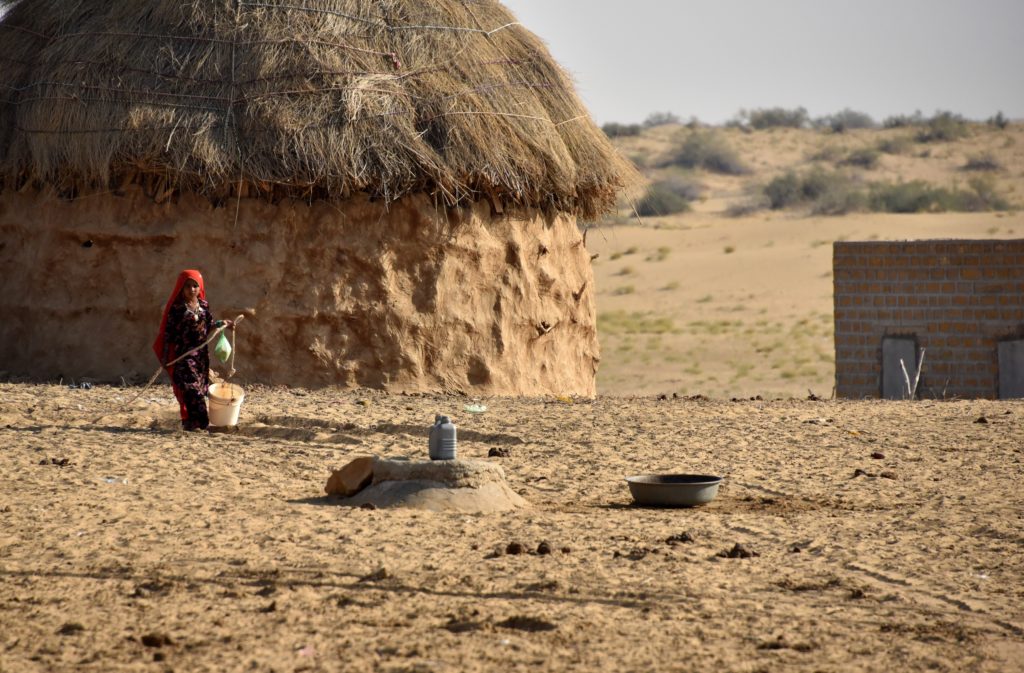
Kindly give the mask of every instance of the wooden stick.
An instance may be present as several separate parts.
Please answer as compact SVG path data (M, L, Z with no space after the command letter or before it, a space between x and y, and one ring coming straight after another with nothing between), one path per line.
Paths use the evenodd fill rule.
M920 379L924 359L925 349L921 347L918 359L918 364L914 382L913 388L911 392L911 398L914 399L916 398L916 393Z
M902 357L899 360L903 374L906 386L907 394L910 395L912 389L911 386L908 372Z
M160 366L154 373L139 393L121 407L128 407L136 401L155 381L159 376L162 371L206 346L221 334L227 327L225 324L220 327L216 328L211 336L201 344L176 358L170 362ZM114 409L105 413L95 418L92 422L96 423L100 420L114 413ZM233 322L235 326L244 319L245 315L238 315ZM232 375L234 371L232 368Z
M907 391L909 395L909 399L916 399L916 393L919 383L923 365L925 349L921 347L919 354L917 367L913 385L911 385L909 374L903 359L900 357L900 363L903 373Z

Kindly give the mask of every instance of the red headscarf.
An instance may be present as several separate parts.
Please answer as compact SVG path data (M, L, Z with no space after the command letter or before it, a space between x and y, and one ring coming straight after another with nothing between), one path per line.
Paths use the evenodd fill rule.
M179 300L186 281L191 279L197 282L199 287L199 298L205 300L206 298L204 282L201 273L197 270L189 269L181 272L178 277L173 291L165 306L161 320L159 332L153 345L153 349L158 359L163 365L164 334L169 312L173 305ZM168 357L168 361L173 360L176 356L172 343Z

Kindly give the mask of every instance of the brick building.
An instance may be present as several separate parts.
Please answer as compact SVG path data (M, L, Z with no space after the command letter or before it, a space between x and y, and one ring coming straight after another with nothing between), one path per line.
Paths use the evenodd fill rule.
M912 386L921 363L917 398L1024 398L1024 239L1007 240L929 240L894 242L835 242L833 250L836 368L836 396L851 398L876 397L899 399L908 397L907 378Z

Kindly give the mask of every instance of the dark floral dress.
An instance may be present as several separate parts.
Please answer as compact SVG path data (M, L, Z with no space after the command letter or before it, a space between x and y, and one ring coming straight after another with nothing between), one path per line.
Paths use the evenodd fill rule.
M173 389L181 407L183 428L187 430L206 429L209 424L206 400L209 384L209 348L205 346L172 366L171 376ZM200 299L198 311L193 313L182 300L174 304L168 314L164 336L166 354L163 361L167 362L203 343L215 324L207 301Z

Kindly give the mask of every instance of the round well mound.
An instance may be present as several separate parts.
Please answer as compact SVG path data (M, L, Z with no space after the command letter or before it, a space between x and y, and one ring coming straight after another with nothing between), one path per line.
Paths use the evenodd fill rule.
M343 503L355 506L370 503L378 507L405 507L435 511L474 512L498 512L512 510L527 506L527 502L507 485L503 469L499 465L478 460L426 461L407 461L376 459L373 466L373 483Z

